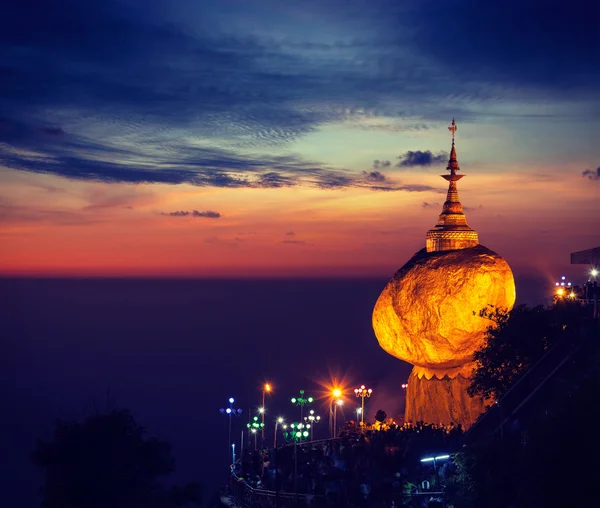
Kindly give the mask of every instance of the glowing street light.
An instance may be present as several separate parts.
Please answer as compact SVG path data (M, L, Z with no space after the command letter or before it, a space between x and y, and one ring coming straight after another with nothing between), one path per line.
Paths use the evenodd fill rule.
M220 413L224 415L229 417L228 430L228 451L227 456L229 457L232 448L231 445L232 416L240 416L242 413L242 409L234 409L233 405L235 401L233 397L228 398L229 407L219 409Z
M263 448L264 446L264 436L265 431L264 427L265 421L265 393L269 393L273 390L271 386L268 382L263 385L262 394L262 405L259 411L262 415L262 424L263 424L261 441Z
M436 478L436 486L438 490L440 489L439 474L438 475L437 462L439 460L445 460L450 458L450 455L438 455L440 456L429 457L421 459L421 462L424 463L429 462L433 462Z
M364 411L365 399L366 397L370 397L373 391L370 387L368 390L365 386L366 385L361 385L361 387L354 390L356 397L361 397L362 401L361 407L362 411L361 412L361 423L364 424Z
M294 423L290 424L290 431L285 435L289 440L293 440L295 442L306 440L310 434L311 424L306 424L294 422Z
M291 398L292 405L293 404L297 406L300 406L300 419L302 422L303 418L303 410L305 405L309 405L313 403L314 399L310 396L305 398L304 395L305 394L304 390L300 390L300 396Z
M406 391L406 390L408 387L408 383L403 383L401 386L404 391Z
M341 399L343 393L340 388L334 388L331 392L330 404L329 413L329 427L330 437L335 437L336 432L334 426L333 419L334 421L334 408L333 406L336 401Z
M247 427L250 431L250 432L254 434L254 449L256 452L257 448L257 439L258 431L263 429L264 428L264 424L260 422L259 423L259 418L258 416L254 416L253 420L249 423L248 422Z
M361 413L362 415L362 409L363 408L360 407L356 408L357 420L357 422L360 418Z
M315 415L315 411L311 409L309 413L309 416L305 417L304 418L305 423L309 425L310 429L310 438L312 442L313 438L314 425L320 422L321 417L317 415Z
M284 421L283 417L278 417L275 421L274 443L274 447L272 448L276 449L277 447L277 436L278 426L281 425L283 429L287 428L287 425L284 425Z
M595 268L593 268L590 270L590 274L593 278L594 277L598 276L599 272L599 270Z

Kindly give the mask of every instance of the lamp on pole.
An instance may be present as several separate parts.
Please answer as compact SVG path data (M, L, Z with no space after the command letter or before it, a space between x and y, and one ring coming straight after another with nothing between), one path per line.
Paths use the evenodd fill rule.
M231 450L231 442L232 420L232 416L240 416L242 413L242 409L234 409L233 405L235 401L233 397L228 398L229 405L230 406L226 408L222 408L219 410L221 414L228 416L229 421L228 424L228 453L227 455L229 460L229 454Z
M305 398L304 395L305 394L304 390L300 390L300 396L291 398L291 402L297 406L300 406L300 421L304 420L303 419L303 409L305 405L309 405L313 403L314 399L310 396Z
M262 406L260 411L262 415L262 424L263 424L261 441L262 443L263 448L264 446L265 430L264 426L265 422L265 395L266 393L270 393L272 389L271 385L269 383L265 383L263 386L262 393Z
M438 472L437 463L440 460L445 460L450 458L450 455L441 455L439 456L429 457L421 459L422 464L423 463L428 462L433 462L435 472L436 480L436 486L439 492L440 487L439 476Z
M304 418L305 423L310 426L310 439L312 442L314 435L314 426L315 424L320 422L321 417L317 415L315 415L315 411L311 409L309 412L309 416L305 417Z
M366 385L361 385L361 387L354 390L356 397L361 397L362 401L361 408L361 423L364 424L364 412L365 399L366 397L370 397L373 391L370 387L368 390L365 386Z
M343 399L339 399L335 401L335 403L333 411L333 438L335 438L337 434L337 411L338 407L341 407L344 403Z
M250 431L250 432L254 434L254 449L256 452L257 448L257 439L258 431L264 428L264 424L260 422L258 416L254 416L253 420L249 423L248 422L247 426Z
M280 417L275 420L274 445L274 451L277 447L277 435L278 427L279 425L283 425L284 421L285 420L281 417ZM284 428L286 427L285 425Z
M342 395L342 390L338 388L334 388L331 393L330 405L329 412L329 433L331 438L335 437L333 418L334 420L334 412L333 405L335 401L340 399Z

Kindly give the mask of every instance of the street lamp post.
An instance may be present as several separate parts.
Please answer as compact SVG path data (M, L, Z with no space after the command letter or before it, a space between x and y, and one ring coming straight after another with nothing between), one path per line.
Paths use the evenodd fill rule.
M314 426L315 424L320 422L321 417L317 415L315 415L315 411L311 409L309 412L309 416L305 417L304 418L305 423L310 427L310 439L312 442L314 435Z
M333 411L333 438L336 438L337 432L337 408L342 406L344 402L342 399L339 399L335 401L335 403Z
M265 395L266 393L270 393L272 389L271 385L269 383L265 383L263 386L262 395L262 405L261 409L262 417L262 424L263 424L261 441L262 443L263 448L264 446L265 430L264 426L265 422Z
M331 438L335 437L334 426L333 422L334 416L334 412L333 405L336 400L339 400L342 395L342 390L338 388L334 388L331 393L330 405L329 412L329 433Z
M284 420L282 417L280 417L276 419L275 423L274 442L274 451L277 447L277 436L278 426L282 424L283 424Z
M300 390L300 396L291 398L291 402L297 406L300 406L300 421L304 420L303 419L303 410L305 405L309 405L313 403L314 400L313 397L306 397L305 399L304 394L305 394L304 390Z
M368 390L365 386L366 385L361 385L361 387L354 390L356 397L361 397L362 401L361 408L361 423L364 424L364 412L365 399L366 397L370 397L373 391L370 387Z
M229 420L228 425L228 453L227 455L229 460L229 454L232 447L231 446L232 416L240 416L242 413L242 409L236 409L232 406L235 401L233 397L228 398L229 405L230 406L226 408L222 408L219 410L221 414L228 416Z
M247 425L248 428L253 435L254 433L254 449L256 452L257 448L257 439L258 431L264 428L264 424L260 422L258 416L254 416L253 420L249 423Z

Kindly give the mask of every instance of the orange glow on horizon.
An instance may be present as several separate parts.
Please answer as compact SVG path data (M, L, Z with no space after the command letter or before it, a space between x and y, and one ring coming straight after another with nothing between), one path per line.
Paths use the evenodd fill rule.
M357 188L324 191L312 188L256 189L199 188L192 186L110 184L78 181L6 170L0 177L8 199L2 203L0 221L0 276L160 277L387 277L425 245L425 233L435 225L446 190L436 174L423 173L404 176L403 183L419 183L432 186L432 192L378 192ZM534 182L540 198L534 201L523 196L531 191L526 173L471 172L467 167L468 179L461 181L461 197L470 226L479 232L480 242L503 255L514 269L533 269L552 275L560 264L568 265L570 251L588 248L600 242L595 222L600 210L595 188L579 175L565 188L563 175ZM168 215L177 210L219 211L219 218Z

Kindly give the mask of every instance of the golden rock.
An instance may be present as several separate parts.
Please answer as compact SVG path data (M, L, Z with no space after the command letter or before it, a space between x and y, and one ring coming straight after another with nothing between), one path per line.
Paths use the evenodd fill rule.
M395 275L382 292L375 305L372 318L374 331L380 345L386 352L413 365L435 371L438 378L471 361L473 353L483 345L485 332L491 321L479 316L480 311L489 305L512 310L516 296L513 274L508 264L501 256L481 245L458 250L429 252L423 249L414 255Z

